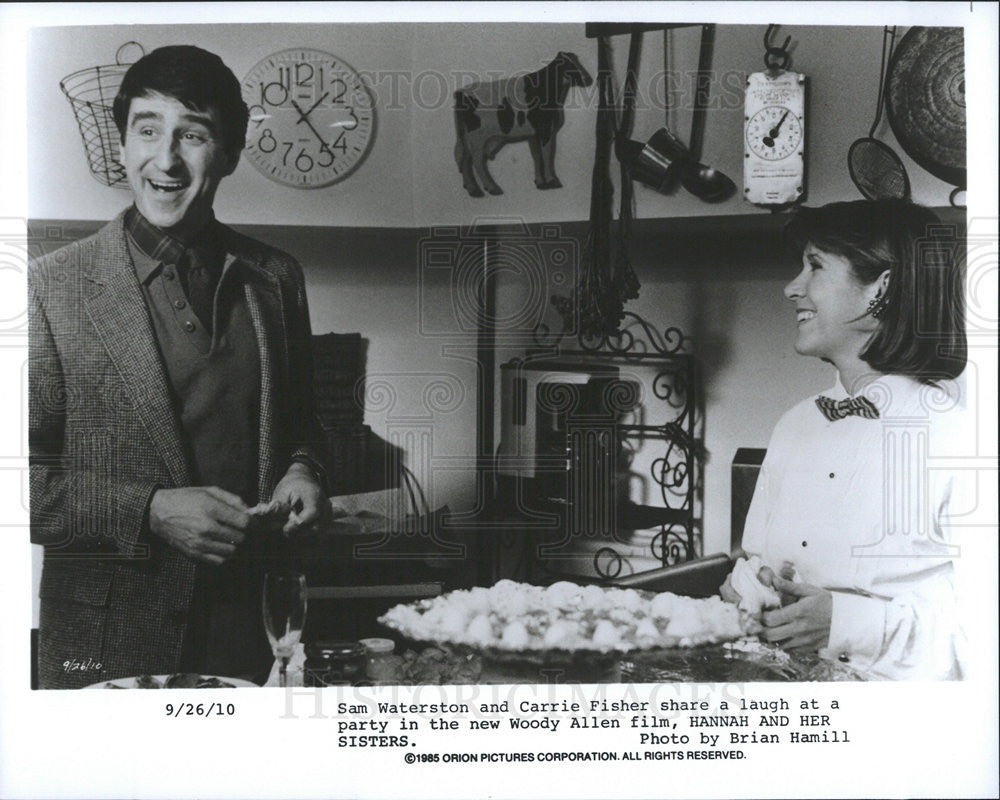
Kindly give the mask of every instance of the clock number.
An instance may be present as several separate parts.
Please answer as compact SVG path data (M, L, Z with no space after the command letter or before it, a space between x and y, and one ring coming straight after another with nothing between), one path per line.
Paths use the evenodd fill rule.
M274 106L279 106L285 103L288 98L288 90L282 82L275 81L267 84L260 83L260 89L261 105L266 104ZM274 99L276 94L278 99Z
M290 66L282 65L278 67L279 82L283 87L285 89L286 93L290 91L292 82L292 72Z
M249 119L254 125L255 129L260 127L260 126L268 116L265 108L261 105L253 105L248 109L249 113Z
M314 70L311 64L304 62L295 64L295 85L308 88L312 87L312 83L314 75ZM304 78L302 75L302 70L308 70L308 74Z
M340 150L341 154L345 154L347 150L347 145L345 141L343 141L345 137L345 132L342 131L337 137L330 145L331 148L336 148Z
M287 159L290 152L294 145L294 142L283 142L286 148L285 153L282 160L282 165L287 167Z
M353 121L353 125L343 125L342 127L344 131L351 131L358 127L360 121L355 112L353 107L347 107L347 110L350 116Z
M277 148L278 144L270 129L264 129L257 145L259 150L264 153L271 153ZM264 146L265 141L269 142L269 147Z
M339 78L336 78L330 82L330 89L332 96L330 103L337 104L341 103L343 98L347 91L348 87L345 81Z
M319 159L317 161L318 166L324 169L328 168L334 164L335 158L333 153L325 143L324 143L320 149ZM329 156L329 160L326 164L323 160L324 154Z
M301 172L308 172L313 168L314 162L311 156L308 155L303 147L295 160L295 167ZM306 166L301 165L304 161L308 165Z

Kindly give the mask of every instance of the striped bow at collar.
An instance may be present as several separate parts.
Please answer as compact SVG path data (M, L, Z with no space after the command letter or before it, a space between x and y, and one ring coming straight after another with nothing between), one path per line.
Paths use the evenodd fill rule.
M879 419L879 411L872 401L863 396L859 396L838 401L821 395L815 401L818 408L828 420L835 421L850 416L858 416L869 419Z

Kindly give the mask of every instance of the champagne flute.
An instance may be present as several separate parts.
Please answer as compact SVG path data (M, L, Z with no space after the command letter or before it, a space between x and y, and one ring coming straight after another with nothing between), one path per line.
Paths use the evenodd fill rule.
M304 624L307 605L305 576L296 572L270 572L265 575L263 599L263 617L264 625L274 656L279 662L279 685L284 689L287 685L287 666L301 635Z

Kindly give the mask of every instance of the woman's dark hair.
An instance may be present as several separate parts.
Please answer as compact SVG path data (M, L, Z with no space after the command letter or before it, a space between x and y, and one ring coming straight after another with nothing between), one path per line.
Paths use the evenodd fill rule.
M964 303L964 242L929 209L902 200L860 200L834 203L818 208L801 207L786 227L787 242L800 257L807 244L849 260L857 280L863 285L873 284L886 269L890 272L886 292L874 310L880 324L860 355L865 362L882 373L908 375L926 383L959 376L967 362Z
M187 44L159 48L144 56L134 63L126 73L113 103L113 116L124 142L130 105L133 99L157 93L174 98L190 109L205 113L212 108L217 110L222 121L223 144L228 153L237 153L244 148L248 119L248 109L242 98L238 81L232 72L217 55Z

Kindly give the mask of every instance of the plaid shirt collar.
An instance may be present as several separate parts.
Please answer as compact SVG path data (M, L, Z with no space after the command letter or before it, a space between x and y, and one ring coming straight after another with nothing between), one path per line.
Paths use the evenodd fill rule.
M214 215L190 243L186 243L167 234L149 222L133 204L126 212L124 222L126 232L135 248L145 257L144 263L135 263L140 281L144 281L161 265L178 265L188 248L206 249L210 254L206 263L218 262L219 258L212 258L217 248L218 237L213 234L217 224Z

